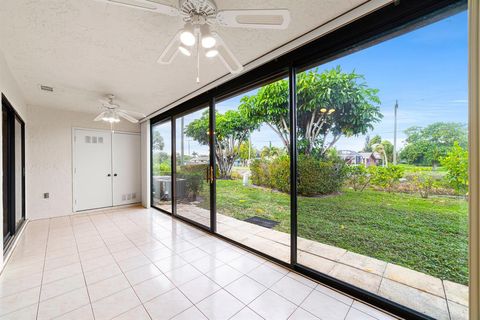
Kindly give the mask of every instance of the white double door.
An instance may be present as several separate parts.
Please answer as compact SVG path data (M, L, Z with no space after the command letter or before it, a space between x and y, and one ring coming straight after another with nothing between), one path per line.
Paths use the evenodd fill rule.
M74 129L74 161L73 165L74 183L74 197L73 206L75 211L101 208L136 203L141 201L140 134L81 129Z

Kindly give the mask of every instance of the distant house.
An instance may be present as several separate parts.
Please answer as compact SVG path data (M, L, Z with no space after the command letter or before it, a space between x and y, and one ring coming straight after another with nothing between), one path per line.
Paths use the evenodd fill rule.
M204 164L209 163L209 156L203 155L199 155L197 156L196 156L187 161L186 165L187 164L189 165L196 164Z
M371 166L375 166L381 163L382 158L380 154L376 152L358 152L350 150L339 150L338 153L339 157L343 160L348 164L355 165L362 164L366 166L366 167Z

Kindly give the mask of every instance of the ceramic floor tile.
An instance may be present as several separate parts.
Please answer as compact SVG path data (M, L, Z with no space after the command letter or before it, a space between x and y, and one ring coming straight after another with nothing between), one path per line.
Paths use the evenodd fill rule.
M172 318L172 320L209 320L194 306L193 306Z
M77 275L46 284L43 285L41 289L40 301L43 301L47 299L61 295L69 291L80 288L85 287L85 282L84 278L82 274L77 274Z
M130 287L129 283L123 274L119 274L110 278L97 282L88 286L88 290L91 301L94 302L101 299L111 295L122 290Z
M54 319L57 320L94 320L92 308L90 304L87 305L73 311L67 313L57 318Z
M263 318L261 317L249 308L247 307L245 307L237 313L231 318L229 319L234 320L262 320Z
M288 277L284 277L272 286L271 289L273 291L292 302L297 305L300 305L303 301L314 289L311 288L287 276Z
M35 287L15 294L0 298L0 316L7 314L26 307L33 304L38 303L38 299L40 290L40 287Z
M145 281L138 284L133 287L140 300L144 303L168 291L172 290L175 286L165 275L160 275L156 277Z
M301 308L297 308L293 314L287 319L290 320L319 320L321 319L317 317L308 312Z
M242 276L242 277L234 281L225 287L225 289L238 299L245 304L249 304L251 302L263 293L267 288L261 284L247 276Z
M38 313L38 320L51 319L67 313L72 311L78 308L89 304L90 303L86 288L81 288L66 293L62 295L40 302Z
M249 307L258 314L265 319L270 320L280 320L287 319L295 310L298 307L279 295L270 290L268 290L248 305Z
M168 272L165 272L165 275L177 286L181 286L181 285L201 276L201 273L196 269L190 265L186 265L179 268L172 270Z
M316 316L322 319L326 318L330 320L344 320L350 307L350 306L341 302L338 300L329 296L318 291L314 290L305 300L301 305L302 308Z
M163 273L153 264L150 264L134 269L125 273L126 278L127 278L131 285L135 285L146 280L153 278Z
M36 320L37 316L37 312L38 306L39 305L35 304L28 307L23 308L19 310L3 315L5 316L0 316L0 320Z
M218 291L214 294L198 303L197 306L202 313L207 316L208 319L213 320L221 320L228 319L234 315L244 307L244 304L239 301L226 291L222 289Z
M94 312L95 320L108 320L120 315L125 312L141 304L131 287L123 290L105 298L92 303L92 307Z
M192 306L192 303L177 289L173 289L144 304L146 309L152 318L154 320L169 319L179 314Z
M254 269L247 274L248 276L257 281L263 285L267 287L270 287L284 277L285 276L281 273L265 265L260 265L260 266Z
M126 312L112 319L113 320L149 320L151 319L147 312L143 306L139 306Z
M203 275L178 287L188 299L194 303L197 303L221 289L222 288L206 276Z
M227 265L223 265L212 270L207 273L206 272L206 276L210 278L214 281L219 285L223 287L234 281L242 276L242 275L243 274L238 271Z

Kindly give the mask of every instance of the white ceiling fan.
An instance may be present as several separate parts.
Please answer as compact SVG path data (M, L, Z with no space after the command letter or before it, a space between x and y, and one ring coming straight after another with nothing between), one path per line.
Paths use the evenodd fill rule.
M179 52L189 56L195 53L197 57L197 82L199 82L199 65L200 51L201 49L207 58L219 57L231 73L238 73L242 71L243 66L228 47L217 32L211 30L211 26L216 26L240 28L269 29L286 29L290 21L290 12L286 9L258 9L236 10L218 10L214 0L179 0L179 8L148 0L96 0L98 1L173 16L178 16L182 18L185 24L183 29L179 30L166 47L157 62L164 64L169 64Z
M103 111L93 120L96 121L103 121L111 123L111 124L120 122L120 117L125 119L133 123L138 123L140 118L141 119L145 117L144 114L132 111L121 109L118 105L113 102L114 97L113 93L106 96L106 99L98 99L102 104Z

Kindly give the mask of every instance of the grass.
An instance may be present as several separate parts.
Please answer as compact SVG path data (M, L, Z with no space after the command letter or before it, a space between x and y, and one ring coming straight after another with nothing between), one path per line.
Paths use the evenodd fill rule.
M298 197L298 236L332 245L429 274L436 277L453 281L458 283L467 284L468 278L467 254L468 246L467 238L468 212L466 200L437 197L423 199L415 195L390 193L367 190L360 192L346 190L340 194L318 198ZM217 212L243 220L252 216L258 216L280 222L275 229L285 232L290 232L290 200L287 194L256 187L244 187L240 180L217 180Z

